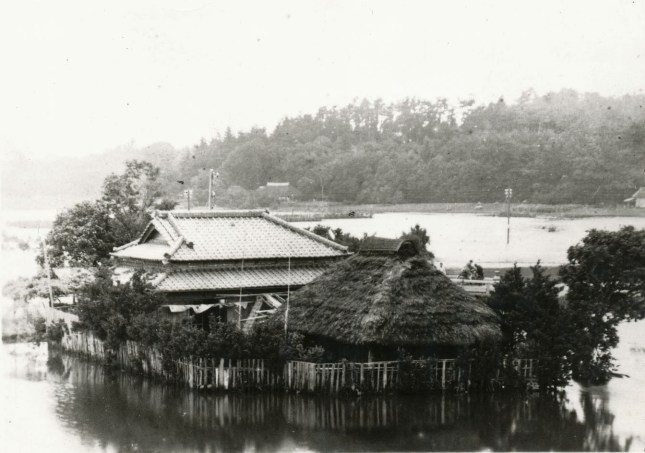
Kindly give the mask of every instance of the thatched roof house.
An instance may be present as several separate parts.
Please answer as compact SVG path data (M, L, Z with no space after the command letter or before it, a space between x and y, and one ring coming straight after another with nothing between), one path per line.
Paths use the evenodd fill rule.
M396 348L401 346L424 354L469 345L479 342L501 339L498 316L483 302L475 299L455 284L420 254L410 254L409 244L397 244L371 240L370 244L353 257L338 263L291 296L288 323L289 329L301 332L327 346L334 343L346 345L341 353L357 359L360 350L376 352L382 360L396 352Z

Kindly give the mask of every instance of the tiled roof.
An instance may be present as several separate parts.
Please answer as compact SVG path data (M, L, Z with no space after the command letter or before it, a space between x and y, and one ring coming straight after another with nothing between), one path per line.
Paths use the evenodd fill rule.
M307 284L326 270L326 266L303 266L292 268L290 272L286 267L237 269L182 270L160 276L155 282L158 290L166 292L174 292L216 290L227 290L243 288L259 288L282 287L288 284L296 286Z
M260 211L230 211L226 212L208 211L163 211L157 213L144 232L139 240L115 250L113 256L125 258L160 260L164 257L170 261L202 261L252 259L333 257L347 254L347 248ZM156 230L168 245L146 243Z

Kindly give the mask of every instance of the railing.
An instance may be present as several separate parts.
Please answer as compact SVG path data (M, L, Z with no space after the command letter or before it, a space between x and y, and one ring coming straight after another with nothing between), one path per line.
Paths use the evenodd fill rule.
M281 367L271 366L268 361L260 359L188 359L164 362L161 352L154 348L145 347L135 342L129 341L121 345L117 351L108 351L103 341L88 333L74 333L63 337L61 344L64 350L75 352L103 361L114 360L121 368L133 370L200 389L239 390L283 390L300 393L323 393L336 394L347 391L355 393L384 393L396 391L403 385L402 364L407 363L406 373L415 372L417 378L421 378L429 390L465 390L471 387L471 382L477 382L476 376L471 376L471 366L469 362L458 362L454 359L431 359L406 362L390 361L359 363L346 361L334 363L315 363L299 361L288 361ZM520 381L534 388L536 380L537 361L532 359L513 359L512 364ZM498 371L495 381L501 383L502 377Z
M450 280L456 285L461 287L468 293L472 295L479 296L485 296L490 294L493 290L495 285L500 280L497 278L486 278L479 280L474 280L462 278L454 275L449 275Z

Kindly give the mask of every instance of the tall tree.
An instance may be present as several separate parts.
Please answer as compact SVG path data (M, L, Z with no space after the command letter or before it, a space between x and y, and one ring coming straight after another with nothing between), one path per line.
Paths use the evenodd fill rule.
M533 274L530 279L523 278L520 270L516 265L506 273L495 286L495 290L489 298L488 304L495 309L502 319L502 327L505 337L502 351L512 358L519 357L526 357L538 359L537 376L541 391L565 386L571 375L571 361L573 342L576 333L570 329L572 313L558 298L558 290L554 281L544 274L544 269L538 264L530 268Z
M94 202L82 202L61 213L57 216L45 241L51 266L73 265L95 266L102 260L108 258L113 248L134 240L140 234L150 218L150 211L155 207L173 208L175 203L170 200L162 199L163 192L158 181L159 169L150 163L133 160L127 162L124 173L110 175L104 180L102 198ZM44 256L43 251L36 259L39 264L44 265Z
M617 327L621 322L645 318L645 230L637 230L632 226L626 226L616 232L591 230L579 245L568 248L568 263L560 269L561 280L570 287L566 298L570 309L574 314L571 328L576 332L576 353L574 359L574 377L583 381L598 383L606 382L611 374L613 359L611 351L618 343Z
M150 219L150 210L163 194L159 181L160 169L149 163L144 161L131 160L126 162L125 171L121 174L111 174L104 179L101 201L110 217L115 236L124 243L128 242L136 238L141 232Z
M58 267L66 264L86 266L95 266L101 260L107 257L114 247L119 245L119 238L115 233L109 213L101 203L87 201L78 204L71 208L58 214L45 241L51 266ZM40 265L44 267L44 254L42 249L36 259Z

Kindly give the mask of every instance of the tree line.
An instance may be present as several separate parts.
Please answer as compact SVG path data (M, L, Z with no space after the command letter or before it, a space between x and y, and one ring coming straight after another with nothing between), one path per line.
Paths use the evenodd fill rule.
M176 168L163 170L168 189L178 197L187 186L193 188L195 201L204 204L208 196L208 173L211 168L219 173L215 189L216 202L221 205L244 207L267 204L260 187L271 181L289 182L296 197L303 200L324 200L358 203L443 202L493 202L503 200L504 187L513 187L515 200L537 203L618 203L644 184L643 163L645 156L645 96L604 97L599 95L565 90L540 96L529 89L513 104L501 99L488 105L477 106L471 101L452 106L444 99L432 100L409 99L387 104L380 100L361 100L343 107L322 107L315 113L283 119L272 132L258 128L236 134L230 131L209 141L204 140L185 152Z

